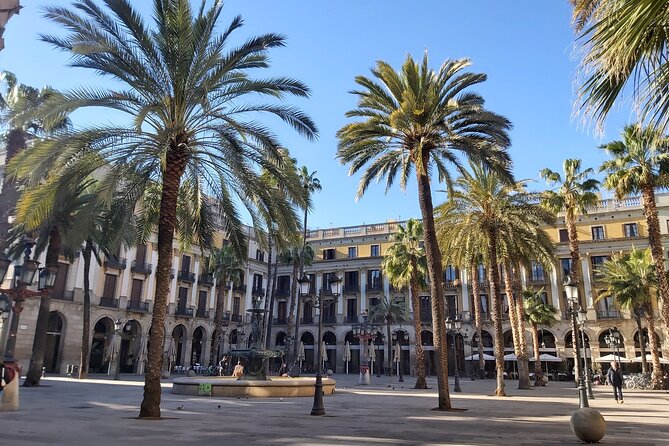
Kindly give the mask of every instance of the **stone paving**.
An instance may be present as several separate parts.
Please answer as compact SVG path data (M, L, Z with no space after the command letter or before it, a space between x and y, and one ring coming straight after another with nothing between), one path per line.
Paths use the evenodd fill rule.
M44 379L42 388L21 389L21 411L0 413L0 445L189 445L193 444L240 445L498 445L581 445L569 429L569 416L577 406L577 392L569 383L550 382L548 387L524 391L516 390L517 381L507 381L508 398L493 398L494 380L462 381L463 392L452 396L454 406L465 411L442 412L430 410L436 405L435 381L428 381L433 390L419 391L411 389L414 379L408 376L405 383L398 383L396 377L372 377L372 386L357 386L357 376L337 375L337 390L334 396L325 398L326 417L310 417L312 398L261 399L189 397L170 393L171 382L165 382L162 408L165 419L160 421L140 421L136 419L142 395L142 382L136 377L115 381L95 378L83 381L57 377ZM591 406L599 410L609 423L603 445L669 445L669 394L663 391L627 391L624 405L616 405L609 386L597 386Z

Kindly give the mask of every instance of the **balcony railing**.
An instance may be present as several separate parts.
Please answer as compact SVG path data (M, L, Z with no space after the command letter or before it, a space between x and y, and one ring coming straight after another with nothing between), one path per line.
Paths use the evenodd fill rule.
M178 272L178 280L186 282L193 283L195 282L195 273L188 271L186 271L182 270Z
M232 314L231 316L231 320L234 322L241 323L242 321L242 315L240 314Z
M257 296L261 297L265 295L265 289L260 287L253 287L252 290L252 296Z
M134 273L149 275L152 273L152 265L148 263L139 262L133 261L131 265L131 271Z
M114 298L105 297L101 297L99 306L111 308L118 308L119 306L119 300Z
M223 313L223 322L230 322L231 316L230 312L228 311L227 311Z
M344 292L347 293L357 293L360 291L360 287L359 284L346 284L344 287Z
M194 308L177 307L175 311L175 315L178 316L193 317L194 315Z
M426 324L431 324L432 322L432 317L431 313L426 313L428 314L422 314L420 315L421 321L421 323Z
M242 284L234 285L233 287L233 291L242 292L242 293L246 292L246 284L240 283Z
M308 317L303 317L300 322L302 324L313 324L314 322L314 318L311 316L306 316Z
M287 323L287 318L274 318L273 320L273 324L277 326L282 325L286 325Z
M210 286L210 287L214 285L214 279L213 275L209 274L201 274L198 279L198 283L205 286Z
M275 290L275 297L278 298L285 298L289 297L290 293L290 289L279 289Z
M537 276L533 276L529 277L529 283L532 284L546 284L547 282L547 277L544 275L535 275Z
M52 298L54 299L68 301L73 301L74 293L74 291L63 291L62 293L58 293L52 292Z
M354 315L354 316L347 315L345 318L345 323L357 323L359 322L359 318L358 315Z
M599 310L598 309L597 314L598 319L617 319L621 318L621 313L617 310Z
M366 285L366 291L369 292L382 292L383 290L383 288L381 284L373 284L369 285L370 284Z
M114 257L110 257L112 258L107 258L104 262L104 266L108 268L118 269L119 270L125 270L127 266L127 262L126 259Z
M209 311L205 310L201 310L199 308L196 312L196 317L200 318L209 319L210 315Z
M130 300L127 304L127 310L131 311L140 312L148 312L149 310L149 303L147 302L143 302L135 300Z
M324 324L336 324L337 320L335 315L323 315L323 316L322 320Z

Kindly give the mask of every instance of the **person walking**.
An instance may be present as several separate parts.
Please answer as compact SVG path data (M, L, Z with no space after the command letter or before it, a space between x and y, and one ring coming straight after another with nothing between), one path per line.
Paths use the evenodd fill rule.
M609 383L613 386L614 397L617 403L624 403L622 391L623 378L622 373L619 369L618 362L613 361L610 368L607 373L607 379Z

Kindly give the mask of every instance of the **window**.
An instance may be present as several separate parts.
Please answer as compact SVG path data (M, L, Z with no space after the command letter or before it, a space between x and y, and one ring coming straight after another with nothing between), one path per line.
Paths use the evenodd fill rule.
M136 248L136 253L135 260L137 265L142 265L145 263L146 255L147 248L146 245L138 245Z
M331 260L335 259L335 249L324 249L323 252L323 260Z
M531 267L531 280L534 281L543 281L545 278L545 274L543 265L537 262L533 261L532 260Z
M598 279L602 278L602 274L599 271L604 262L608 260L608 256L592 256L591 258L591 262L594 278Z
M486 273L485 268L483 264L479 264L478 267L478 278L479 284L484 285L485 285L486 281Z
M447 295L449 296L445 296L447 305L447 309L448 317L449 317L453 320L455 320L458 313L457 298L457 296L453 295Z
M629 238L632 237L637 237L639 236L637 224L635 223L627 223L629 224L624 224L624 231L625 237Z
M347 321L350 322L357 322L357 299L347 299L347 306L346 313Z
M421 296L420 311L420 317L422 322L428 322L432 320L431 304L431 300L429 296Z
M370 248L370 256L372 257L376 257L380 256L380 245L371 245Z
M103 292L102 296L107 299L111 299L115 298L117 276L113 274L105 274L105 278Z
M561 259L560 260L560 264L562 272L562 276L565 277L570 275L571 267L571 258L563 258Z
M455 267L451 265L448 265L445 269L443 275L444 273L444 281L448 284L452 284L457 278L457 271Z
M261 250L257 249L256 252L256 257L255 257L257 261L264 262L264 252Z
M348 258L351 259L358 257L357 256L357 247L349 247L348 250Z
M359 275L358 271L347 271L344 275L344 290L350 292L355 292L359 291Z
M178 309L184 311L187 305L188 288L184 287L179 287L177 306Z
M604 240L605 238L604 231L604 227L602 226L592 226L591 229L592 236L592 240Z
M259 274L254 274L253 279L253 285L252 285L254 290L258 290L262 289L263 281L263 276Z
M191 257L186 255L183 255L182 258L182 266L181 271L186 272L190 272L190 267Z
M540 294L542 301L545 305L548 305L548 296L547 292L543 291L545 292L541 292Z
M139 279L133 279L132 282L130 301L137 302L141 301L141 297L143 288L143 280Z
M284 301L280 302L278 302L278 308L277 312L278 320L279 323L285 323L287 318L287 305L288 303Z
M328 292L332 291L331 290L330 281L336 278L336 277L335 273L331 272L329 273L324 273L322 276L322 287L323 291Z
M568 230L566 229L559 229L559 241L562 242L567 242L569 241Z
M487 296L486 294L482 294L479 296L481 308L481 312L483 315L487 315L489 313L489 309Z
M207 301L208 297L208 293L204 290L200 290L198 295L197 312L197 317L201 317L202 318L206 317Z
M239 315L240 313L240 308L241 300L239 297L235 296L234 298L233 296L233 315Z
M381 271L379 270L369 270L368 273L368 287L372 289L379 290L382 288L382 282Z
M369 298L369 308L372 308L380 304L380 299L375 297L371 298Z

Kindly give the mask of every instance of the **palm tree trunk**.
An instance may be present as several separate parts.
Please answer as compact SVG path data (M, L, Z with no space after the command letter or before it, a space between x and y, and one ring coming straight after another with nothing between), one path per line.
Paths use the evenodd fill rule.
M490 301L492 305L492 313L494 332L494 342L496 369L496 376L497 386L495 392L496 396L506 396L505 390L504 373L504 346L502 322L501 307L501 303L499 297L499 271L497 261L497 232L495 228L488 228L488 244L487 248L488 260L488 269L490 288Z
M518 323L516 311L515 298L513 291L510 262L506 261L503 267L503 276L505 287L505 292L508 304L508 314L512 332L512 337L514 349L514 352L516 356L520 354L520 345L518 329Z
M418 187L418 195L424 227L424 237L426 257L430 283L434 346L437 366L438 410L451 410L451 403L448 385L448 343L445 325L445 304L441 282L443 275L441 254L438 247L434 219L434 211L427 167L429 155L429 150L424 147L421 163L417 163L416 172Z
M579 304L582 303L583 292L581 287L582 285L582 277L580 265L580 261L579 244L575 221L575 217L569 217L570 213L567 212L566 222L567 224L571 262L570 269L570 275L572 280L578 287ZM572 333L572 353L575 362L577 357L578 334L576 333ZM575 374L575 382L579 382L578 367L574 366Z
M91 343L90 340L90 320L91 312L90 289L90 272L92 248L92 244L90 238L86 240L85 248L82 252L84 270L83 275L84 284L83 319L82 344L81 353L79 375L79 379L83 379L87 378Z
M416 379L415 389L426 389L427 385L425 375L424 353L422 343L422 324L420 312L421 301L420 301L418 281L416 277L411 277L410 282L411 301L413 314L413 323L415 334L415 357ZM412 270L417 271L416 259L412 259Z
M517 266L514 270L512 281L513 290L515 298L515 310L518 323L519 353L516 353L518 359L519 389L530 389L529 366L529 358L527 349L525 315L522 293L521 274L521 267Z
M11 225L8 219L11 215L14 215L14 209L19 196L16 181L4 174L0 196L0 252L4 251L8 246L7 236ZM26 148L26 132L21 128L14 128L7 133L5 138L6 142L5 163L9 162L15 155Z
M658 302L660 308L666 331L669 332L669 282L665 273L665 268L660 229L654 190L654 186L651 182L647 182L645 187L642 188L642 193L644 212L648 229L649 246L650 246L652 257L656 270L659 285Z
M271 332L273 323L274 305L274 296L276 287L278 270L278 260L274 264L274 268L268 287L267 295L269 299L269 304L268 313L266 313L266 327L265 344L265 348L269 349L271 346ZM267 261L271 264L271 259L272 257L270 248L269 260Z
M663 389L663 383L662 370L658 351L659 349L655 334L655 320L652 313L652 309L646 312L646 322L649 336L649 345L651 352L651 356L653 367L651 378L653 389Z
M290 299L288 316L287 329L288 336L292 335L294 344L297 344L296 337L296 333L293 333L293 329L295 322L295 316L297 296L297 290L299 270L299 263L298 259L293 259L293 268L290 292ZM294 363L296 355L293 353L292 348L287 353L289 356L286 363L289 367Z
M541 365L540 356L540 352L539 333L537 324L532 324L532 332L533 346L535 362L535 387L540 386L544 386L543 375L543 370Z
M215 315L215 334L212 349L212 355L214 359L214 364L218 365L220 361L220 348L223 335L224 300L225 299L223 291L227 289L227 275L223 274L223 280L218 280L216 291L217 291Z
M302 307L299 296L295 294L292 295L297 297L297 307L293 340L294 343L293 348L293 358L297 358L298 354L299 338L300 319L302 311ZM304 260L306 244L308 211L308 206L305 206L304 212L303 233L303 242L300 253L300 274L304 273ZM305 192L307 199L309 195L309 190L307 185L305 185Z
M639 341L642 359L642 373L647 374L648 372L648 366L646 356L645 344L643 340L643 330L640 312L638 308L634 308L633 311L634 319L636 323L639 336Z
M51 296L50 291L41 296L38 317L36 322L32 354L28 371L23 386L28 387L39 386L41 378L45 352ZM49 232L49 242L46 255L46 266L58 268L58 259L61 249L61 235L59 230L56 226L52 226Z
M173 141L167 153L163 175L163 185L161 195L158 230L158 261L156 271L156 288L149 341L150 347L147 357L144 392L140 410L139 418L160 418L161 414L160 406L161 398L161 377L164 346L165 318L167 308L170 279L170 274L173 258L173 246L174 230L176 222L176 211L180 180L187 163L187 154L181 149L179 141Z
M479 377L485 377L485 364L483 343L482 334L482 314L480 296L480 288L478 274L478 266L474 262L470 267L470 273L472 284L472 288L474 304L475 326L478 339L479 369Z
M387 333L386 334L387 338L386 347L386 374L391 375L392 368L391 347L392 342L391 331L391 319L386 317L386 329Z

